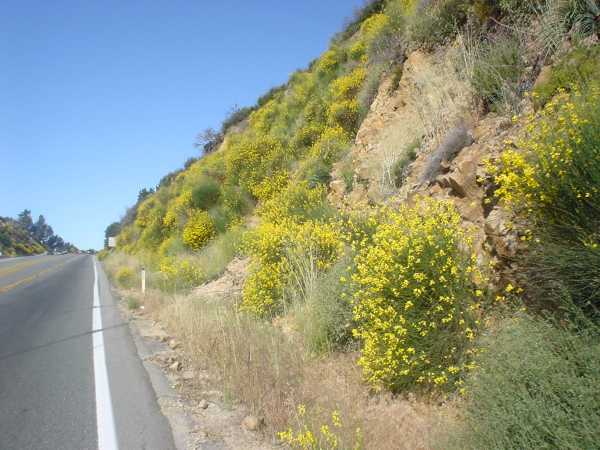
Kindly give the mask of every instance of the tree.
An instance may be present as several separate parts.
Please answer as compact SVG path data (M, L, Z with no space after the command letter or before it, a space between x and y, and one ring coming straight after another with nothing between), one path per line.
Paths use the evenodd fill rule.
M201 148L204 154L210 153L217 149L218 145L222 142L223 137L221 133L216 132L214 129L209 127L197 135L194 147Z
M120 231L121 229L121 223L119 222L114 222L108 226L105 230L105 234L104 247L108 249L108 238L116 236Z
M33 228L33 223L31 215L31 211L27 209L26 209L19 213L18 216L17 221L23 228L29 232L31 232Z
M39 214L38 220L32 225L31 232L33 238L37 241L43 244L46 244L49 238L53 236L54 234L52 227L47 224L44 216Z
M138 194L137 204L141 203L143 200L155 192L153 188L148 189L144 188L140 190Z

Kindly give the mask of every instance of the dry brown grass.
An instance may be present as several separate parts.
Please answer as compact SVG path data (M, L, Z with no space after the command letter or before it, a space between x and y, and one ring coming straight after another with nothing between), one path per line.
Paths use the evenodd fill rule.
M151 294L145 300L146 305L177 339L183 343L185 351L197 367L215 374L216 387L244 404L265 421L265 432L272 435L298 422L297 405L305 405L309 413L300 420L310 429L318 431L321 425L327 423L333 411L338 411L342 419L342 426L338 432L345 449L353 446L357 428L361 428L366 448L376 450L401 449L430 449L430 439L433 431L450 408L411 399L394 398L388 395L373 395L362 382L360 370L356 363L357 354L334 354L318 359L310 358L298 339L278 327L237 312L234 305L210 302L192 295L175 297L165 302Z
M220 299L199 297L198 293L172 295L150 288L143 297L139 290L122 290L124 298L133 299L144 308L144 313L163 324L168 332L182 343L186 357L198 371L208 371L213 387L222 392L225 398L235 399L265 421L264 433L270 437L291 426L296 428L305 426L317 434L323 424L331 423L331 412L338 411L343 425L335 430L342 448L354 448L357 427L361 430L365 449L381 450L398 449L431 449L432 436L445 416L453 412L452 407L440 407L436 403L381 394L373 394L363 382L360 369L356 363L358 353L337 353L313 358L303 345L300 334L295 331L293 318L285 317L272 324L238 312L236 298ZM108 271L124 266L137 267L136 262L122 255L105 265ZM297 413L297 405L306 405L307 414L300 418Z

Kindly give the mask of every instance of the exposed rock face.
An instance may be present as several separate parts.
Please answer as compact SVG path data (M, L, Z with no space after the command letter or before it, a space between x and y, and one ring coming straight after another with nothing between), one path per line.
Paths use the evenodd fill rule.
M426 166L420 178L420 184L430 183L440 171L444 167L444 163L448 163L465 147L473 144L473 138L465 125L461 124L450 131L441 143L430 156Z
M398 189L394 179L390 176L397 161L403 158L409 148L421 142L420 153L426 153L429 147L433 148L439 144L448 131L458 124L472 122L470 114L472 103L468 96L457 96L457 92L468 92L463 82L454 76L455 71L448 67L448 59L446 53L431 55L416 50L408 56L403 66L402 76L396 89L392 77L383 80L369 112L358 132L351 152L354 169L354 184L351 192L341 191L340 170L334 170L332 176L330 200L340 208L360 208L369 203L374 204L389 200ZM414 162L423 165L423 161Z
M217 279L200 286L194 289L194 294L205 299L217 301L228 299L234 299L241 294L248 267L249 262L248 258L235 258L226 268L224 273Z
M522 128L505 117L500 117L492 113L481 119L468 114L473 106L468 99L452 99L450 95L432 91L445 89L435 85L435 77L432 72L443 70L443 64L430 55L415 52L406 59L402 78L397 89L391 93L391 80L384 80L368 115L358 132L352 152L352 160L354 171L352 191L348 192L341 176L341 168L334 167L330 188L330 200L341 209L359 210L373 204L386 204L390 206L413 202L415 197L421 195L453 201L466 226L471 231L479 262L484 265L491 261L506 261L507 268L519 249L520 239L508 224L510 220L509 214L493 203L493 189L484 166L485 159L495 159ZM397 161L403 149L416 140L422 140L415 160L404 169L406 176L402 186L386 186L384 173ZM436 114L442 124L432 124L425 114ZM531 103L525 102L526 113L533 111ZM444 74L444 80L449 79L451 84L460 83ZM543 69L540 79L546 76ZM429 109L421 108L424 103ZM452 107L445 105L454 102Z

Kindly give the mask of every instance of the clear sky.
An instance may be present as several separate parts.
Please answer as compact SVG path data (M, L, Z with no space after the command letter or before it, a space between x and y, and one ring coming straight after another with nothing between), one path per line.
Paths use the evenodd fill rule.
M180 167L187 158L199 154L192 146L196 133L209 126L217 128L232 105L250 105L272 86L283 83L295 69L302 68L326 49L330 38L365 0L224 0L218 1L180 0L2 0L0 16L0 216L15 216L24 208L31 209L35 218L43 213L56 232L82 249L102 247L104 227L119 218L128 206L134 203L140 188L155 186L163 175Z

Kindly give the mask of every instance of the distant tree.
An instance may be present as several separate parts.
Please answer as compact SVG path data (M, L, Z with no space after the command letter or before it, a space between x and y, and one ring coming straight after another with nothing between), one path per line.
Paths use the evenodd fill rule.
M39 215L38 219L32 226L31 233L33 238L37 241L45 245L50 237L52 237L54 234L52 227L47 224L44 215Z
M187 159L184 164L184 169L186 169L186 170L193 164L197 161L198 161L198 158L191 157Z
M105 230L105 234L104 247L108 249L108 238L116 236L120 231L121 229L121 223L119 222L114 222L108 226Z
M65 242L64 241L60 236L56 235L52 235L47 241L46 243L46 247L51 251L61 251L63 250L65 246Z
M223 138L222 134L209 127L197 135L196 140L194 143L194 147L202 149L203 154L207 154L212 152L217 149Z
M31 211L27 209L26 209L19 213L18 216L17 221L23 228L29 232L32 232L33 228L33 221L31 215Z
M138 196L137 202L138 204L140 203L146 198L155 192L156 191L152 188L148 189L144 188L139 191Z

